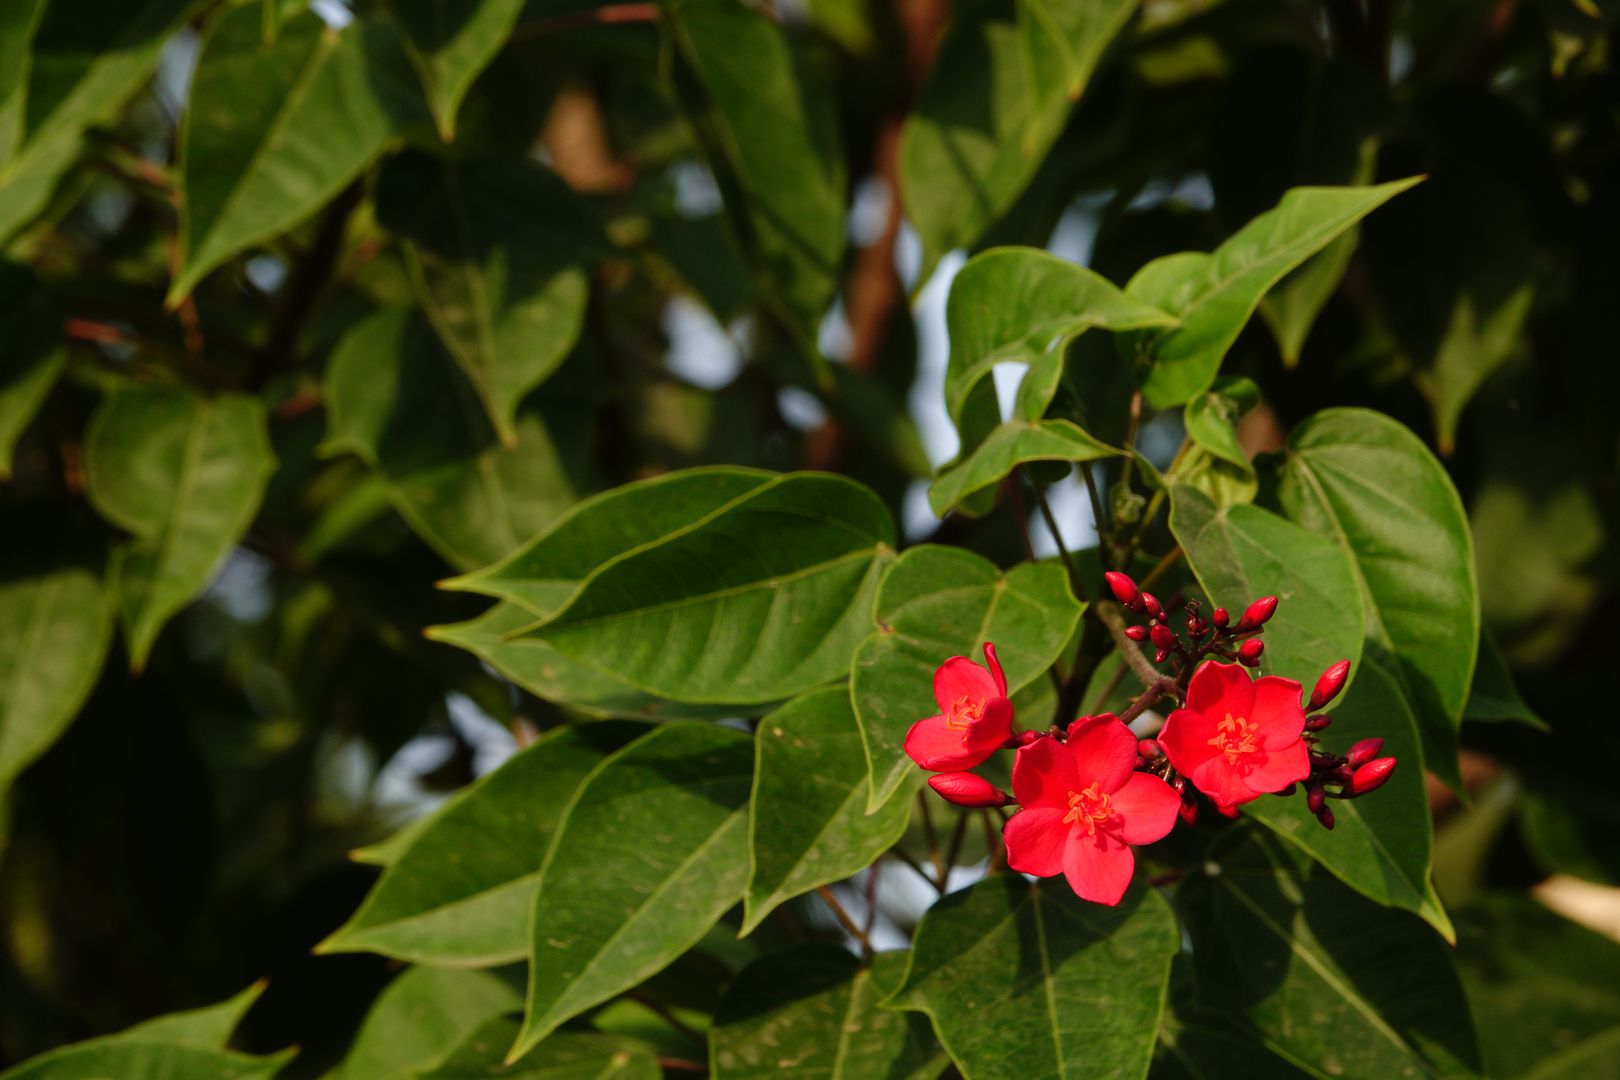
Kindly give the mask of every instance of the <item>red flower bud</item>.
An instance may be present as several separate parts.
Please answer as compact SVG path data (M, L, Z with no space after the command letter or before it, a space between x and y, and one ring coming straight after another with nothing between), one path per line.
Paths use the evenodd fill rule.
M1168 651L1176 647L1177 641L1175 634L1166 627L1161 625L1155 625L1151 627L1150 636L1153 643L1158 649Z
M1306 720L1305 727L1305 731L1316 732L1324 730L1329 727L1332 721L1330 716L1324 715L1312 716Z
M1244 642L1239 650L1238 659L1241 664L1248 667L1257 667L1264 649L1264 642L1257 639L1251 639Z
M1312 692L1306 711L1315 711L1324 707L1340 693L1347 678L1350 668L1350 660L1342 660L1327 668L1319 678Z
M1030 744L1040 738L1045 737L1045 733L1035 730L1026 730L1012 734L1003 744L1003 748L1014 750Z
M1171 783L1172 789L1179 795L1184 795L1187 783L1185 777L1177 776Z
M1002 807L1013 801L1009 796L978 775L968 772L937 773L928 779L929 786L942 797L955 805L970 808Z
M1194 616L1190 616L1186 623L1187 632L1193 637L1198 637L1205 633L1207 629L1207 624L1201 619Z
M1141 642L1147 640L1150 635L1149 627L1144 626L1127 626L1124 632L1127 637L1132 641Z
M1330 831L1334 828L1335 818L1331 810L1324 806L1316 815L1317 819L1322 826Z
M1151 617L1156 618L1164 613L1162 606L1155 596L1149 593L1143 592L1141 595L1141 601L1147 613Z
M1226 609L1218 607L1212 612L1211 619L1214 626L1218 629L1225 629L1229 623L1229 614Z
M1279 599L1275 596L1267 596L1253 602L1247 609L1239 621L1237 629L1241 631L1257 629L1269 620L1275 612Z
M1110 571L1104 574L1105 579L1117 601L1123 606L1130 609L1136 609L1141 607L1141 595L1136 584L1127 574Z
M1178 814L1181 820L1189 826L1195 825L1198 817L1198 806L1197 802L1183 801L1178 809Z
M1346 755L1346 762L1349 767L1354 769L1375 758L1382 748L1383 740L1375 737L1362 740L1353 745Z
M1364 795L1376 790L1387 782L1397 764L1397 759L1393 757L1383 757L1367 762L1356 769L1350 781L1348 789L1349 793L1356 796Z
M1319 814L1325 805L1325 792L1320 786L1309 786L1306 792L1306 801L1307 809L1313 814Z
M1162 648L1155 651L1154 662L1157 663L1163 664L1168 657L1168 652Z
M1162 756L1162 751L1157 742L1152 739L1143 739L1138 741L1138 752L1141 757L1151 760Z

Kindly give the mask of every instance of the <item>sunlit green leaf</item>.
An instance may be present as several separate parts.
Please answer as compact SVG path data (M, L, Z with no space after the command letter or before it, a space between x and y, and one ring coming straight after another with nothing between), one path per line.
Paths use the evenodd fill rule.
M457 113L462 100L476 77L498 52L525 5L522 0L389 0L388 6L401 27L405 49L420 76L440 134L448 142L455 137Z
M517 1009L522 997L512 984L497 974L483 971L411 966L387 985L373 1003L335 1075L335 1080L406 1080L430 1069L451 1054L466 1038L490 1020Z
M1251 502L1258 489L1258 479L1254 467L1240 445L1236 425L1239 418L1260 401L1259 387L1247 378L1218 377L1211 389L1188 402L1184 414L1184 424L1191 444L1178 460L1172 479L1198 489L1219 505Z
M492 1020L477 1030L432 1070L415 1074L432 1080L482 1080L489 1077L510 1080L660 1080L663 1074L657 1059L648 1046L631 1039L589 1032L555 1032L514 1064L505 1064L506 1053L518 1035L520 1020L503 1017Z
M999 483L1021 465L1039 461L1088 462L1122 455L1121 451L1097 440L1071 421L1062 419L1028 421L1014 418L995 427L966 459L941 471L929 489L929 503L935 514L942 516L953 508L974 515L983 509L973 504L973 496Z

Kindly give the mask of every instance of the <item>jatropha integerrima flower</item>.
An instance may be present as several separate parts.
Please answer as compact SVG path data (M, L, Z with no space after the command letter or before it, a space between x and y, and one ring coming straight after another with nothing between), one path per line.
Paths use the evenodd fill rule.
M915 723L905 741L906 752L919 766L937 773L928 783L940 797L965 808L1016 808L1003 829L1010 868L1043 877L1063 874L1079 897L1110 905L1120 901L1135 869L1131 846L1151 843L1167 835L1178 818L1189 826L1197 822L1200 793L1227 817L1262 795L1294 796L1302 790L1307 808L1327 830L1336 823L1326 800L1362 797L1385 785L1397 764L1395 757L1380 757L1382 739L1362 739L1341 756L1317 748L1332 719L1319 711L1339 696L1349 676L1349 660L1336 662L1321 674L1307 700L1300 683L1278 675L1250 675L1265 653L1259 636L1278 608L1277 596L1254 600L1235 623L1223 607L1202 618L1197 601L1187 602L1181 618L1121 572L1108 572L1105 583L1122 608L1147 619L1146 625L1112 626L1121 650L1151 644L1155 663L1171 663L1172 673L1151 684L1122 715L1081 716L1066 726L1015 733L1007 685L993 645L985 644L986 668L960 656L948 658L935 673L935 694L941 713ZM1011 796L970 771L999 749L1015 752ZM1126 724L1164 696L1178 702L1155 737L1138 739Z

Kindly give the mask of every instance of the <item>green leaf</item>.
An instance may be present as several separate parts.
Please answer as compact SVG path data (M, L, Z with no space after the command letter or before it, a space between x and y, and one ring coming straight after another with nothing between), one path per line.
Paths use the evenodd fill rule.
M454 140L458 108L479 73L495 58L525 6L522 0L391 0L387 5L400 26L406 52L419 74L439 132L446 143Z
M1394 756L1401 763L1384 787L1362 799L1329 801L1336 820L1332 832L1324 829L1306 807L1303 794L1285 798L1265 797L1244 805L1243 810L1304 851L1350 887L1376 902L1416 913L1450 941L1455 939L1454 928L1431 883L1432 822L1422 768L1418 729L1397 682L1381 665L1365 661L1346 695L1332 708L1333 724L1324 737L1341 752L1363 739L1377 737L1385 740L1381 756Z
M924 250L919 282L926 280L943 254L955 248L971 247L1012 205L1029 184L1063 128L1101 54L1136 10L1135 0L980 0L957 10L913 111L903 124L899 152L899 184L907 215L918 231Z
M1204 1009L1259 1037L1272 1051L1320 1076L1417 1077L1478 1076L1479 1054L1466 1002L1446 945L1416 917L1368 902L1319 869L1301 876L1297 862L1270 839L1240 832L1216 846L1203 873L1185 880L1177 899L1191 936L1198 1000Z
M378 179L376 195L378 223L405 240L406 260L423 307L443 343L472 382L503 444L514 445L517 410L523 398L561 365L580 334L589 292L587 277L577 262L580 247L567 242L582 211L564 183L535 163L502 159L477 159L450 164L415 152L391 158ZM440 0L418 6L441 7Z
M221 1050L227 1049L232 1035L242 1019L268 986L266 980L260 980L222 1002L201 1008L159 1016L135 1025L125 1031L123 1035L183 1043Z
M964 1074L979 1080L1026 1080L1031 1077L1108 1078L1145 1075L1151 1058L1179 935L1171 908L1156 891L1134 888L1116 908L1080 901L1061 878L1034 884L1008 872L947 896L926 913L916 933L904 982L887 1004L928 1013L940 1040Z
M1458 955L1465 987L1476 1018L1488 1074L1494 1077L1533 1077L1539 1080L1573 1080L1620 1075L1620 944L1557 915L1524 895L1494 894L1479 900L1457 915L1460 940Z
M61 335L61 313L30 273L0 262L0 330L0 354L6 358L4 368L0 370L0 482L11 478L14 449L18 439L39 409L64 366L66 354Z
M1126 292L1177 317L1181 324L1171 331L1143 333L1126 344L1149 362L1141 378L1141 388L1148 405L1161 409L1184 403L1211 386L1225 355L1267 291L1285 275L1381 204L1420 181L1417 177L1377 186L1360 188L1296 188L1286 193L1274 209L1258 216L1209 254L1186 252L1159 258L1142 267L1126 286Z
M819 886L845 878L869 865L901 838L910 822L912 789L899 790L873 814L867 815L868 771L861 735L846 686L832 686L813 691L763 718L759 724L749 826L751 865L742 934L750 933L778 904Z
M55 140L11 166L0 170L0 242L9 241L15 233L31 222L48 204L60 178L78 159L83 141L75 137Z
M182 185L180 263L168 293L168 304L175 307L208 272L235 254L291 229L329 201L366 168L394 135L418 119L422 99L391 25L373 20L359 20L339 32L307 10L286 21L271 44L265 43L262 11L252 5L239 5L221 14L204 39L180 136Z
M230 394L206 400L178 387L144 386L115 389L103 402L91 422L85 456L87 495L103 517L136 535L115 553L111 575L134 668L142 668L163 625L206 585L215 567L252 522L275 461L269 445L264 407L258 399Z
M476 396L420 315L406 310L384 310L361 322L340 341L330 361L326 383L328 430L325 452L354 451L388 483L390 499L418 534L455 567L466 569L492 562L547 525L573 500L573 491L547 430L532 406L518 416L516 447L501 447Z
M0 177L4 177L6 163L23 138L32 37L45 8L45 0L18 0L0 8Z
M1341 546L1255 505L1216 506L1206 495L1182 484L1172 486L1170 527L1210 602L1240 614L1249 603L1265 595L1278 595L1280 605L1266 629L1262 670L1310 685L1328 665L1347 658L1356 672L1362 653L1364 619L1354 565Z
M660 25L680 63L674 78L691 102L688 117L726 194L726 209L743 248L780 310L806 347L813 348L817 325L838 288L845 237L845 168L831 96L797 54L784 31L771 17L736 0L673 0L660 6Z
M520 604L542 619L555 613L577 590L581 582L602 565L637 548L653 544L694 525L712 513L769 483L776 474L754 469L718 466L675 471L601 492L577 503L539 534L497 564L441 583L441 587L484 594Z
M664 539L618 556L593 572L558 614L532 631L569 656L656 695L692 702L746 704L778 701L841 676L865 633L877 582L895 540L887 507L867 488L838 476L803 473L781 475Z
M332 1077L337 1080L406 1080L428 1070L450 1055L466 1038L490 1020L520 1007L519 992L498 974L484 971L414 966L407 969L384 988L365 1017L351 1047Z
M1471 686L1462 714L1463 721L1486 722L1518 722L1540 731L1549 730L1548 725L1522 699L1505 658L1489 626L1482 623L1478 653Z
M505 1065L505 1053L517 1037L520 1023L516 1018L500 1017L490 1021L472 1034L434 1069L415 1075L434 1080L479 1080L498 1077L507 1080L660 1080L663 1075L656 1056L646 1045L632 1039L589 1032L555 1032L514 1064Z
M716 1080L743 1080L790 1075L838 1080L932 1080L944 1068L943 1056L925 1018L881 1009L876 1006L903 973L907 955L895 952L877 954L867 970L848 951L825 942L802 943L750 963L732 982L718 1008L709 1041L711 1070Z
M932 679L935 669L953 654L979 659L986 640L995 643L1012 695L1045 674L1073 633L1084 608L1073 596L1065 571L1058 562L1022 563L1003 574L984 558L959 548L920 544L903 553L884 578L878 593L875 614L877 628L855 654L850 690L861 729L872 781L868 812L882 807L915 769L902 746L912 724L937 712ZM1024 717L1025 725L1044 729L1047 717Z
M1191 446L1180 458L1171 479L1198 489L1220 506L1251 502L1258 490L1258 478L1253 465L1239 443L1236 425L1239 418L1261 401L1261 393L1258 386L1245 377L1218 377L1210 390L1193 398L1184 410L1184 423Z
M529 918L540 868L564 810L587 775L607 756L641 732L639 725L606 723L562 728L515 755L501 767L455 795L415 832L408 846L394 858L353 916L318 947L319 952L373 951L421 963L482 967L522 959L529 949Z
M1418 721L1423 737L1425 767L1458 788L1457 735L1472 679L1480 625L1480 608L1471 535L1463 505L1445 470L1422 443L1398 421L1366 409L1331 409L1318 413L1292 433L1278 493L1288 517L1338 545L1350 558L1365 614L1368 656L1396 675Z
M0 542L0 689L0 797L14 778L63 734L94 687L110 641L113 624L109 604L97 572L64 546L63 537L40 527L7 530Z
M1096 439L1067 419L1033 420L1011 419L999 425L960 463L943 469L930 486L928 493L930 506L938 517L953 509L976 517L985 510L974 502L974 496L998 484L1022 464L1041 461L1086 462L1121 456L1122 452Z
M751 738L736 730L697 723L676 723L660 727L603 762L586 780L567 810L541 870L531 925L532 941L525 1023L512 1055L527 1051L567 1019L640 983L698 942L727 909L742 899L747 877L747 802L752 769Z
M293 1055L292 1049L266 1058L165 1040L120 1036L108 1036L62 1047L31 1059L0 1074L0 1080L105 1080L109 1078L138 1077L145 1080L266 1080L278 1074Z

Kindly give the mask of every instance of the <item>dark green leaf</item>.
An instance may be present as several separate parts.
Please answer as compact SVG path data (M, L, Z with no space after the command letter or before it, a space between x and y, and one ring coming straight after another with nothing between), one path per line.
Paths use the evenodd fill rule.
M408 264L423 306L445 346L474 385L503 443L514 444L517 410L523 398L559 366L577 339L583 322L589 286L570 234L582 231L573 223L583 212L564 184L537 164L494 158L444 164L422 154L408 153L389 160L377 183L378 222L404 239Z
M972 497L1002 482L1020 465L1040 461L1085 462L1120 456L1122 452L1094 438L1070 420L1058 419L1029 421L1015 418L998 425L963 461L943 469L930 486L928 494L931 509L939 517L953 509L976 516L981 510Z
M65 364L66 352L61 340L61 311L41 291L29 273L13 271L9 265L0 264L0 355L5 357L4 369L0 369L0 482L10 478L15 444L47 396Z
M513 1052L527 1051L571 1017L643 981L699 941L724 912L742 898L747 878L747 802L752 771L751 738L733 729L694 723L663 725L603 762L585 781L566 812L540 873L531 927L530 979L524 1027Z
M434 1069L416 1075L434 1080L481 1080L488 1077L509 1080L661 1080L663 1073L655 1056L646 1045L632 1039L588 1032L555 1032L514 1064L505 1064L505 1054L518 1035L520 1020L503 1017L492 1020L473 1033Z
M1486 722L1515 721L1544 732L1549 727L1522 699L1507 663L1491 629L1482 623L1479 644L1479 649L1472 682L1462 714L1463 721Z
M904 739L912 724L938 711L933 696L933 673L951 655L967 655L979 662L983 643L994 642L1012 693L1043 677L1071 636L1084 607L1075 600L1063 567L1057 562L1023 563L1003 574L981 557L961 549L922 544L903 553L885 577L878 593L875 616L877 627L855 656L850 690L861 728L871 775L870 812L885 804L915 768L903 751ZM1044 729L1049 717L1023 717L1024 725Z
M86 445L85 463L88 497L105 518L136 535L116 552L111 574L133 666L142 667L162 626L206 585L216 565L252 522L275 462L269 444L264 407L257 398L224 394L209 401L178 387L121 387L106 398L93 419Z
M454 796L414 833L409 845L394 858L356 913L318 948L323 952L372 951L423 963L483 966L523 959L529 948L528 922L540 867L564 810L588 773L641 730L631 724L593 724L557 731L514 756L500 768Z
M499 51L524 6L523 0L389 0L389 7L401 27L405 49L420 76L441 137L447 142L454 140L458 107L477 76Z
M1179 318L1180 326L1166 332L1140 334L1129 346L1149 361L1140 383L1148 404L1160 409L1183 403L1210 387L1226 353L1266 292L1289 272L1387 200L1419 182L1417 177L1372 187L1358 188L1294 188L1273 209L1255 218L1209 254L1186 252L1156 259L1139 270L1126 287L1126 292Z
M867 488L838 476L805 473L781 475L659 542L626 552L595 570L556 615L533 631L565 654L660 696L701 703L760 703L777 701L842 676L860 639L869 631L869 615L879 576L890 559L894 528L884 504Z
M869 789L867 761L848 689L840 685L813 691L763 718L759 724L749 826L751 867L742 932L751 932L778 904L821 885L844 878L869 865L902 837L910 820L912 787L904 786L870 816L866 812Z
M263 993L268 984L262 979L222 1002L202 1008L159 1016L136 1025L126 1030L123 1035L183 1043L222 1050L226 1049L233 1033L243 1017Z
M1424 766L1457 787L1457 734L1472 678L1481 620L1471 535L1461 500L1443 467L1410 431L1383 414L1361 409L1333 409L1320 412L1292 433L1279 489L1279 498L1291 519L1338 545L1350 557L1367 621L1368 655L1397 677L1423 732Z
M924 1017L879 1009L876 1004L905 970L905 953L881 953L872 958L872 967L865 970L847 950L825 943L805 943L757 960L736 976L720 1005L710 1037L711 1069L716 1080L746 1080L787 1074L820 1080L932 1080L944 1067L943 1057Z
M501 976L486 971L412 966L392 981L379 995L363 1021L353 1043L334 1075L334 1080L406 1080L444 1060L463 1040L490 1020L519 1007L521 995Z
M399 309L374 314L345 335L333 354L327 376L328 452L347 450L358 454L388 482L390 498L412 527L452 565L465 569L495 561L555 519L573 500L572 489L547 430L533 407L518 416L516 447L501 447L477 398L420 315Z
M69 1045L31 1059L0 1075L3 1080L107 1080L111 1078L139 1077L143 1080L261 1080L275 1076L292 1056L293 1051L265 1058L162 1040L111 1036Z
M1150 1062L1179 935L1171 908L1156 891L1136 888L1114 909L1079 900L1060 877L1034 885L1008 872L945 897L926 914L918 927L905 980L888 1004L929 1014L942 1044L966 1075L981 1080L1027 1080L1031 1077L1109 1078L1144 1075Z

